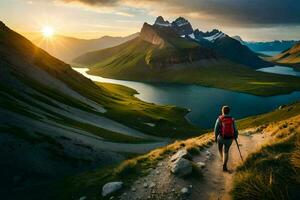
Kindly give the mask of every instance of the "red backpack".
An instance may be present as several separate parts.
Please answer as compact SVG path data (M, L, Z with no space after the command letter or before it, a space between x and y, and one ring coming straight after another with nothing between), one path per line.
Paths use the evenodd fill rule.
M222 137L227 139L232 138L234 138L234 119L232 117L228 116L221 115L219 118L219 119L221 123L221 131Z

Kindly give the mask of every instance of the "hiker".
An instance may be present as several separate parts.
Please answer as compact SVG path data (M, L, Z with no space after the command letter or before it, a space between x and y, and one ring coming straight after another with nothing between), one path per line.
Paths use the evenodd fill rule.
M228 106L223 106L222 109L222 115L219 116L216 121L214 130L216 143L218 143L218 147L220 155L223 161L223 171L228 171L227 166L229 151L231 145L233 141L233 139L237 139L238 135L238 131L235 124L234 118L233 118L229 115L230 111L230 107ZM223 156L223 148L224 150L225 156Z

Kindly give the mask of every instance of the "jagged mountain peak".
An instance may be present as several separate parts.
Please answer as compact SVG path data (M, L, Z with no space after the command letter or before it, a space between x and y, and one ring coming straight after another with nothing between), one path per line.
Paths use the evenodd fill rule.
M171 23L169 21L165 20L164 19L162 16L158 16L155 21L154 25L159 26L166 27L170 27L171 25Z
M140 32L140 38L145 41L150 42L150 43L161 47L164 46L165 43L163 38L158 34L154 27L154 26L149 25L148 23L144 23L142 28Z

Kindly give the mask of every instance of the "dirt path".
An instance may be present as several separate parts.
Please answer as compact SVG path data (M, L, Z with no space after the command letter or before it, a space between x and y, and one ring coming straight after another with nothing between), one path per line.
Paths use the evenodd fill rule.
M119 198L123 200L146 199L152 199L154 200L159 199L164 200L173 199L171 200L180 199L194 200L205 199L211 199L226 200L231 199L229 192L231 191L232 187L233 176L236 168L242 162L238 152L236 144L234 142L230 150L230 155L228 167L230 172L225 174L222 170L222 163L218 154L217 145L215 144L206 150L202 151L200 155L193 157L193 162L204 162L207 166L202 170L203 176L202 178L190 177L183 179L184 178L179 178L170 173L168 166L169 158L159 162L155 169L149 169L150 171L149 176L139 178L132 186L131 189L123 193ZM251 153L254 152L270 139L265 133L258 133L248 136L240 136L239 138L240 148L243 155L244 159ZM188 188L188 194L182 194L181 190L185 187Z

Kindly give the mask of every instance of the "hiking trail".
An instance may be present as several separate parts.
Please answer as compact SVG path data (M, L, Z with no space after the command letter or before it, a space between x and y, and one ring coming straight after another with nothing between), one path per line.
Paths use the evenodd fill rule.
M201 171L203 175L202 177L195 177L191 176L184 178L178 177L171 173L168 165L170 157L164 159L158 163L155 169L149 169L149 173L147 176L138 178L132 185L131 188L121 194L117 199L126 200L142 200L146 199L157 200L166 200L170 199L175 200L191 200L208 199L229 200L231 199L230 192L232 188L233 178L236 167L242 163L235 141L233 141L230 151L228 166L229 172L222 172L222 162L218 152L217 144L215 143L208 148L201 151L200 155L193 156L193 160L195 163L200 161L205 163L205 167ZM269 135L260 130L260 132L256 132L253 134L240 134L238 141L240 145L240 149L245 160L249 154L254 152L260 148L265 143L271 139ZM254 131L249 129L240 132Z

